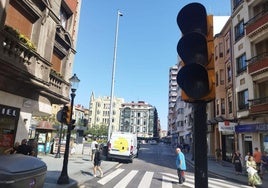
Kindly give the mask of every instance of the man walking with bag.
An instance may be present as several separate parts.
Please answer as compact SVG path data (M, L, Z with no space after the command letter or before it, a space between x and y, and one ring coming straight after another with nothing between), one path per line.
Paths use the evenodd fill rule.
M185 157L180 148L177 148L176 151L177 155L176 162L177 172L179 180L179 184L183 184L181 183L185 182L185 176L186 166Z

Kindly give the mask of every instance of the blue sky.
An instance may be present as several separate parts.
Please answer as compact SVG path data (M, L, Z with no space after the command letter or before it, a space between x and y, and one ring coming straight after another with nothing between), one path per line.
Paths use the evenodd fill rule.
M119 10L123 13L123 17L120 17L118 37L116 69L115 74L114 97L124 98L125 102L138 101L144 101L156 107L160 120L162 129L167 129L168 102L168 86L169 68L177 63L177 53L176 48L180 35L180 31L177 25L176 20L177 14L183 6L194 1L182 0L97 0L82 0L77 46L73 72L76 73L81 81L78 89L76 93L75 104L80 104L87 108L89 107L90 94L94 91L95 97L110 96L115 37L117 10ZM220 1L210 0L197 1L205 6L208 14L212 14L216 16L229 16L231 12L230 4L230 0L222 0Z

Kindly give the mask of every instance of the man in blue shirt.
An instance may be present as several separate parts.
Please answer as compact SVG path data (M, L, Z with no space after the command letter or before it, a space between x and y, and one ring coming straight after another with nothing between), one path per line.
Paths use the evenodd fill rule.
M185 157L183 153L182 153L180 148L177 148L176 151L177 155L176 162L177 171L179 179L179 184L183 184L181 183L185 182L185 178L184 171L186 170L186 166Z

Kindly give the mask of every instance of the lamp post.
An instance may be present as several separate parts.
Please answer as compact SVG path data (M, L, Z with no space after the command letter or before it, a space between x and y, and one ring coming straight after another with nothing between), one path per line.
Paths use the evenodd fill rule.
M118 34L119 26L119 17L124 15L118 10L117 13L116 30L115 36L114 53L113 61L112 76L111 88L110 101L110 108L109 112L110 112L109 116L109 120L108 135L108 142L110 139L111 134L112 130L112 127L113 107L114 88L114 83L115 71L116 63L117 47Z
M76 75L75 73L69 80L71 84L71 108L70 123L66 126L68 126L66 140L65 150L64 155L63 166L61 174L59 178L58 179L57 184L68 184L69 182L68 172L67 168L68 166L69 148L70 142L70 138L72 127L73 122L72 118L73 112L74 99L76 95L75 93L78 87L78 85L80 81Z
M61 145L62 133L63 123L61 123L59 135L59 139L58 144L57 152L55 156L55 158L61 158L60 149Z

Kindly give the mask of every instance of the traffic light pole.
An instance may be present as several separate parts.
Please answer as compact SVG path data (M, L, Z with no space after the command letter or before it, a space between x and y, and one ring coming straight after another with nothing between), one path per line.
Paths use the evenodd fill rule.
M58 179L57 183L60 184L69 184L69 180L68 171L67 167L68 167L69 148L70 144L70 139L72 127L72 117L73 111L74 99L76 95L75 94L75 89L71 89L72 93L71 94L71 105L70 122L67 126L68 126L68 129L66 137L66 142L64 155L63 166L61 174L59 178Z
M208 166L207 159L207 140L206 136L207 132L207 121L206 108L207 104L208 103L200 101L202 102L193 103L194 109L194 154L195 174L195 187L198 188L196 187L208 188L208 169L207 164Z
M63 123L61 123L59 137L58 146L57 151L57 155L56 153L55 158L61 158L60 150L61 146L62 132L63 127Z

